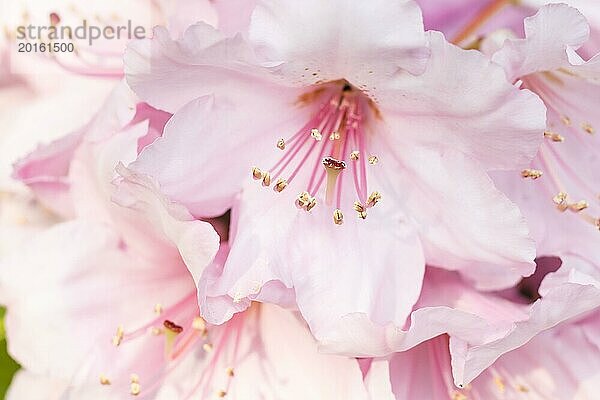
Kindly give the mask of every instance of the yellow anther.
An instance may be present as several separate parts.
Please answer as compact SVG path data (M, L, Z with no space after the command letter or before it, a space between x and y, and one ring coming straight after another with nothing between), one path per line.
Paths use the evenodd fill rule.
M163 308L161 304L157 303L154 307L154 313L158 315L159 315L163 312Z
M271 181L271 177L269 172L264 172L263 175L262 181L262 185L265 187L267 187L270 185Z
M277 143L277 148L281 149L279 150L284 150L286 146L285 140L283 139L279 139Z
M118 346L121 344L124 334L124 330L122 326L118 326L117 330L115 334L112 339L112 342L114 346Z
M360 202L356 201L353 205L354 210L358 212L359 213L366 211L366 209Z
M139 395L141 391L141 387L139 383L137 382L132 382L130 385L130 393L135 396Z
M252 170L252 175L254 180L259 180L263 179L263 172L257 167L253 167Z
M369 164L374 165L376 165L379 161L378 157L374 155L371 155L368 159Z
M557 207L561 212L563 212L569 208L568 199L568 194L564 192L560 192L553 198L553 202L557 205Z
M273 188L274 191L279 192L283 191L287 186L288 184L286 180L282 178L278 178Z
M498 388L498 389L502 394L505 390L505 385L502 379L503 378L497 377L494 378L494 383Z
M307 191L300 193L296 199L295 203L298 208L303 209L307 206L310 200L310 195Z
M376 191L373 191L367 200L367 206L368 208L372 207L380 201L382 197L380 193Z
M553 141L554 142L564 142L564 137L559 134L549 131L545 131L544 133L544 137L549 139Z
M515 387L517 391L524 393L530 392L529 391L529 389L525 386L521 384L517 384Z
M359 151L355 151L357 150L350 152L350 156L351 160L356 161L359 159L359 153L360 155Z
M589 134L594 134L595 132L595 130L590 123L582 123L581 126L584 131Z
M335 211L334 209L333 217L334 223L337 225L342 225L343 223L343 214L341 210L337 209Z
M206 330L206 324L205 320L201 317L198 316L193 319L192 326L193 329L202 332Z
M205 343L203 346L203 350L208 353L210 353L213 349L213 345L209 343Z
M590 206L589 205L586 200L582 200L575 203L569 204L569 209L572 211L576 212L580 212L588 208Z
M310 135L311 133L311 137L317 141L321 141L322 140L322 136L321 132L318 129L314 128L316 129L312 129Z
M110 385L111 383L110 381L105 375L101 374L99 378L100 384L103 385Z
M521 171L521 176L524 178L529 178L533 180L535 180L539 178L543 175L543 172L538 170L532 169L525 169Z
M150 330L151 334L155 336L157 336L163 333L163 332L160 328L152 327Z
M233 377L234 375L234 369L232 367L228 367L227 369L226 367L226 373L229 377Z
M569 126L571 125L571 119L567 116L562 116L561 119L561 121L564 125Z
M307 212L312 210L316 205L317 203L315 198L313 197L312 196L309 200L308 204L306 205L305 209Z

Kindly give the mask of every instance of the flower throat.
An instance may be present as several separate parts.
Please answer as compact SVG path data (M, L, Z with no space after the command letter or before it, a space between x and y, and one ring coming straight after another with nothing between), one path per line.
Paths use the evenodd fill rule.
M367 177L367 164L374 167L379 161L377 156L368 154L366 148L366 133L364 129L364 116L370 105L368 99L346 82L340 90L337 86L333 93L324 96L326 100L310 120L298 131L287 139L282 138L277 141L276 147L285 153L271 168L264 170L257 167L252 167L252 177L266 187L273 185L274 192L282 192L298 175L303 168L309 168L310 174L305 191L301 192L295 200L295 206L308 212L318 205L316 196L321 187L325 185L325 204L333 209L333 222L338 225L343 224L344 218L342 210L342 196L345 180L351 180L357 199L352 206L360 219L366 219L368 209L374 206L382 197L378 191L368 192Z

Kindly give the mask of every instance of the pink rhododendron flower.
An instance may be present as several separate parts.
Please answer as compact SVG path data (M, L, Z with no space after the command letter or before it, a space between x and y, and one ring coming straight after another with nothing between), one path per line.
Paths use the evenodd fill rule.
M477 400L484 399L525 398L550 400L567 399L592 399L598 388L600 357L597 336L598 315L597 311L600 289L597 261L592 261L577 255L570 254L563 257L563 265L558 271L546 275L541 286L531 288L540 292L541 298L530 306L532 315L529 321L520 322L509 336L491 344L473 348L472 352L483 354L490 360L486 365L480 365L477 378L466 370L469 383L458 387L452 382L461 366L455 363L456 344L445 335L426 342L406 352L394 354L389 363L392 389L398 399L421 398L448 398L457 400L472 399ZM577 318L557 326L555 316L569 308L588 303L589 308L580 313ZM532 331L544 325L549 329L541 333ZM575 292L580 292L577 301L572 302ZM500 356L505 350L515 350ZM488 304L499 309L498 305Z
M50 398L121 399L130 395L160 399L206 398L227 393L234 397L242 394L250 399L293 398L330 398L344 392L347 399L368 399L368 389L363 383L359 367L354 359L319 354L309 331L293 313L271 306L255 306L221 326L212 326L199 317L195 284L206 267L220 269L227 254L227 221L213 220L222 240L222 244L210 223L195 220L182 206L168 202L147 177L131 174L122 164L118 170L125 179L115 192L112 183L116 162L129 163L146 139L155 134L152 120L165 114L138 106L132 121L115 130L95 130L97 124L91 124L82 134L77 147L63 154L62 162L68 165L68 184L63 195L71 198L75 219L58 225L34 237L25 244L27 252L17 247L3 263L0 278L3 302L9 309L6 322L11 352L24 368L9 391L9 399ZM118 123L122 107L131 116L123 87L113 92L113 100L97 115L108 125ZM294 340L296 353L281 353L282 340ZM32 169L41 168L46 159L33 154L28 161ZM22 296L23 291L31 292L32 296ZM114 196L120 205L110 202ZM62 201L56 196L47 200Z
M591 0L546 5L547 0L417 0L333 1L253 0L135 0L124 5L110 1L83 9L62 0L49 4L28 0L10 3L10 24L78 25L83 17L104 27L128 19L147 27L148 39L104 41L50 58L30 53L32 63L9 59L13 36L0 37L0 121L4 128L0 175L15 159L12 182L0 176L0 304L7 307L6 328L9 353L21 366L7 394L8 400L49 399L216 399L487 400L491 399L582 400L596 396L600 366L600 276L597 130L600 74L600 8ZM56 81L15 72L26 66L55 73ZM22 156L22 149L58 134L67 134ZM39 131L31 141L18 138L30 131Z
M0 124L3 128L0 138L0 189L14 191L23 189L8 177L14 161L41 143L47 143L77 130L89 121L106 100L110 92L123 75L123 52L127 42L127 37L120 40L98 39L92 47L86 40L73 38L78 52L47 52L17 53L17 28L32 26L32 35L38 36L37 27L55 26L58 30L65 26L74 29L84 23L100 28L126 26L128 17L133 26L141 26L148 35L155 24L167 25L174 33L183 32L188 25L200 21L217 25L217 10L206 0L193 1L189 0L165 1L135 0L124 4L118 1L107 1L79 6L70 1L56 0L50 2L35 0L16 0L2 5L3 33L0 38ZM42 36L38 41L46 43L51 41ZM66 146L71 139L63 138L62 143ZM226 15L222 13L222 18L227 21ZM41 34L48 35L47 29ZM228 0L218 2L227 4Z
M168 198L186 205L195 216L217 216L233 206L236 223L230 256L208 297L200 290L203 313L211 322L222 323L255 300L297 306L322 344L335 339L355 344L353 354L362 354L387 324L402 327L420 293L426 263L460 271L480 288L502 288L533 272L534 249L518 209L492 185L486 170L511 169L526 164L536 151L542 137L544 110L536 96L509 85L502 70L479 53L464 51L447 43L438 32L423 33L420 11L412 1L379 1L362 6L343 2L280 2L260 1L251 17L248 40L240 34L229 38L203 24L192 26L180 41L172 40L164 29L156 29L154 39L133 43L126 55L127 81L143 101L176 114L166 126L164 136L143 150L132 169L155 178ZM340 322L364 317L374 324L359 339Z
M449 387L464 388L503 355L521 347L537 335L567 321L572 321L588 314L600 306L600 292L597 282L597 264L579 256L565 255L563 265L557 274L547 276L537 295L540 276L535 276L522 283L520 289L529 296L524 298L516 289L506 292L485 292L476 290L456 273L428 267L421 295L407 323L400 329L390 324L376 336L371 336L362 343L368 343L365 354L385 355L397 351L406 352L440 335L447 336L452 362L447 367L452 373ZM373 323L364 318L342 320L342 328L351 331L356 339L373 332ZM328 351L344 352L355 343L348 343L339 336L324 344ZM539 272L543 276L548 271L542 266ZM536 300L531 304L522 300Z
M285 398L301 398L312 395L324 399L347 391L347 398L367 399L357 363L350 359L316 354L316 345L307 330L291 313L268 306L256 306L222 326L216 327L206 324L198 317L194 283L183 263L164 240L161 231L172 235L183 252L187 243L210 254L209 240L196 241L207 223L179 220L184 212L162 202L144 187L132 188L147 197L138 199L131 206L148 215L163 215L157 234L146 228L145 233L153 246L143 253L128 247L126 237L104 225L77 220L58 225L30 241L31 257L18 256L19 269L12 268L14 260L6 261L11 276L3 276L9 297L4 299L11 309L6 322L11 341L11 351L26 369L11 388L9 398L22 399L48 395L47 387L53 387L58 398L119 399L137 393L142 398L207 398L223 391L235 397L243 393L249 399L274 398L273 393L290 395ZM283 338L294 341L298 354L280 353ZM25 297L17 295L26 288L35 292L37 296ZM36 375L52 378L46 386ZM29 278L34 270L39 278L33 284ZM45 332L42 338L35 338L40 331ZM32 378L36 384L33 388L29 385ZM164 210L153 209L164 206Z
M559 251L579 249L583 246L595 249L600 223L600 204L596 188L600 183L600 155L597 138L594 134L600 125L597 109L600 104L600 55L586 61L576 51L587 41L589 30L586 20L576 9L563 5L551 5L543 8L535 16L525 20L526 39L509 39L493 56L493 60L504 66L511 80L520 80L523 87L536 92L546 104L548 108L546 139L532 164L521 173L525 179L521 182L503 173L495 176L497 182L525 211L537 241L539 251L544 254L554 254ZM556 31L555 26L569 27L564 31Z

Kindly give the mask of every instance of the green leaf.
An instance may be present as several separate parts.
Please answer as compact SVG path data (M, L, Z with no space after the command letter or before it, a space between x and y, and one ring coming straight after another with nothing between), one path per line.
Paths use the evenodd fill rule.
M20 367L7 353L7 345L5 336L4 321L5 309L0 306L0 398L4 398L7 389L15 373Z

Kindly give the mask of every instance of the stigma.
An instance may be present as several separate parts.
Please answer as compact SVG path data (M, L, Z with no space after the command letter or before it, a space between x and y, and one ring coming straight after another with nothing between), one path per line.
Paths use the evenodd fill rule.
M284 153L273 166L267 169L252 167L251 176L264 187L272 187L275 192L280 193L298 180L301 189L295 200L296 207L307 212L318 206L328 207L331 211L334 224L342 225L344 221L344 208L354 210L358 219L366 219L368 210L380 201L382 197L378 191L369 192L367 170L379 164L379 156L368 153L368 131L364 128L372 107L371 100L347 83L343 81L327 84L327 90L317 89L315 99L322 101L321 106L301 129L287 138L274 139L276 149Z

